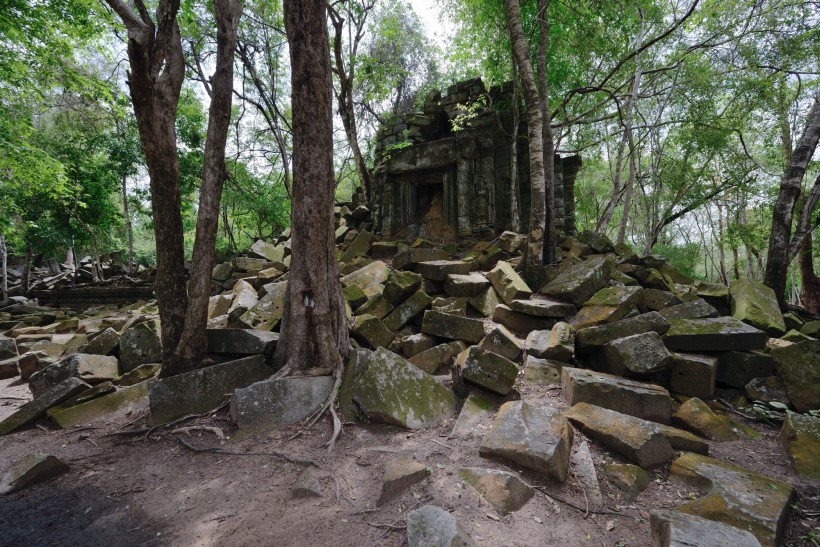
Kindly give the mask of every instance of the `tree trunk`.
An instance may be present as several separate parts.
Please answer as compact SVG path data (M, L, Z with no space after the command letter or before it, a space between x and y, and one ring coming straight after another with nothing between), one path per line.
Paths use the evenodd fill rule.
M809 234L803 242L799 256L799 263L801 275L802 293L802 304L805 309L811 313L816 315L820 315L820 276L816 275L813 262L813 244L811 234Z
M160 0L156 11L156 25L142 0L135 0L136 11L121 0L105 0L123 21L128 31L128 53L130 66L128 83L149 176L157 258L157 279L155 287L161 323L162 353L163 367L169 366L183 329L186 305L183 232L180 203L179 170L175 121L179 97L184 78L185 66L177 18L180 0Z
M30 282L30 273L32 257L32 252L31 248L27 245L26 249L23 268L21 282L21 288L23 295L27 294L29 290Z
M505 9L511 42L521 78L527 112L528 130L528 141L531 193L531 201L527 248L525 260L525 276L529 284L537 284L542 270L546 214L545 207L546 203L542 117L539 95L531 62L529 48L523 32L519 0L505 0Z
M764 283L774 291L782 308L785 304L784 296L787 280L787 272L790 261L790 248L794 209L800 196L802 181L808 164L820 139L820 89L817 90L803 133L789 160L788 165L781 180L778 196L773 211L768 253Z
M518 234L522 231L521 219L520 188L520 182L518 158L518 136L520 125L520 99L518 74L514 53L511 58L513 91L512 96L512 114L513 118L512 135L510 141L510 176L511 182L510 201L511 229Z
M214 10L217 27L217 48L215 72L211 80L211 100L205 146L203 178L199 199L199 204L190 278L188 285L188 298L183 332L170 364L163 368L162 375L168 376L202 366L207 360L207 348L206 331L212 274L215 261L215 247L220 211L220 201L224 182L227 177L225 150L230 122L233 90L234 58L239 20L242 13L242 0L214 0Z
M631 212L632 201L634 192L634 186L637 175L637 167L636 152L631 134L629 138L630 153L629 162L630 162L628 179L625 188L625 195L622 216L620 220L618 233L616 243L621 244L625 242L626 231L628 223L629 216Z
M336 12L331 12L331 18L334 29L333 49L335 60L335 70L339 83L339 91L337 95L338 109L360 182L365 195L366 204L370 205L371 185L371 178L359 145L353 99L353 80L355 76L355 54L361 34L357 28L355 43L352 46L351 58L349 60L349 67L345 66L342 50L344 20ZM348 24L352 25L353 21L349 19ZM364 24L364 18L360 23Z
M0 234L0 275L2 275L2 284L0 288L2 291L2 300L8 300L8 277L7 266L8 262L7 257L7 248L4 234Z
M121 181L123 212L128 243L128 258L126 270L128 274L133 274L133 228L128 201L127 192L127 176L123 175Z
M542 137L545 203L545 234L542 253L542 264L556 264L556 256L555 193L554 146L551 124L548 78L547 52L548 46L549 25L547 17L548 0L538 0L539 26L539 40L537 54L539 101L542 120Z
M613 192L604 212L595 230L602 235L606 235L611 218L623 192L630 192L629 181L623 189L621 185L623 165L627 148L631 162L634 151L632 131L635 107L640 90L640 84L642 75L641 64L641 52L635 54L635 68L631 88L624 108L623 135L619 145L613 181ZM635 49L639 51L643 43L644 27L642 13ZM630 162L630 175L632 175L634 165Z
M280 337L274 356L274 364L283 367L281 374L313 368L331 369L340 383L344 360L349 349L348 332L334 243L333 116L332 111L333 97L325 0L284 0L285 24L290 48L292 93L293 100L292 119L294 144L293 153L292 258Z

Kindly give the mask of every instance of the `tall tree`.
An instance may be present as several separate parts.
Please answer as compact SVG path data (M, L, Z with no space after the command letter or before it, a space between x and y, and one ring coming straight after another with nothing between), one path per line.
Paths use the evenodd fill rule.
M804 205L797 233L792 237L794 211L802 192L802 182L808 165L820 140L820 88L818 88L806 120L803 132L794 150L788 160L784 174L781 180L777 199L774 205L764 283L774 290L782 307L785 303L785 291L789 264L797 254L812 227L809 219L820 195L820 191L813 191ZM820 185L816 185L814 189L820 189Z
M554 264L556 260L555 193L554 147L552 130L548 81L548 65L547 58L549 34L548 9L549 0L538 0L537 6L538 10L539 32L537 55L539 102L542 120L543 163L545 203L545 233L542 252L543 264Z
M334 242L333 118L333 96L328 39L326 0L286 0L284 4L286 30L290 47L292 92L293 160L293 199L291 217L292 257L280 336L274 356L275 363L282 367L278 376L314 368L327 370L336 376L336 384L340 386L344 363L349 347L348 331ZM334 419L334 441L340 428L339 421ZM331 406L336 393L335 389L323 410Z
M543 263L542 256L545 240L546 204L543 135L541 103L531 60L529 46L524 35L519 0L505 0L504 4L509 33L516 64L521 78L527 114L531 199L527 245L525 275L529 284L537 284Z
M205 332L221 192L226 173L224 154L230 117L233 88L233 57L242 2L238 0L216 0L213 5L217 23L217 49L216 70L211 83L211 104L205 148L204 167L190 284L186 292L180 189L180 165L177 153L176 113L184 78L185 66L178 22L179 0L159 0L154 23L143 0L135 0L136 11L120 0L106 0L128 29L129 86L149 175L157 254L157 275L156 290L161 323L163 350L162 376L168 376L203 365L206 349Z

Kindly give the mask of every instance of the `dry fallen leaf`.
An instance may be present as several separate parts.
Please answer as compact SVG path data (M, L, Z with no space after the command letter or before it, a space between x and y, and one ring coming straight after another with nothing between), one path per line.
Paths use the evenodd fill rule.
M614 520L611 520L606 522L606 529L607 531L611 531L615 528L615 524Z

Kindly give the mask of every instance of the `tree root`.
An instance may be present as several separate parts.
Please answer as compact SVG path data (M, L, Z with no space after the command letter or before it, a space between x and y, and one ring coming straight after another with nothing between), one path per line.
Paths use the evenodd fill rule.
M241 456L262 456L273 457L291 463L299 465L312 466L320 468L319 464L313 460L298 458L274 451L272 452L238 452L225 449L221 447L197 447L187 442L177 435L173 437L184 447L196 453L211 453L220 455Z

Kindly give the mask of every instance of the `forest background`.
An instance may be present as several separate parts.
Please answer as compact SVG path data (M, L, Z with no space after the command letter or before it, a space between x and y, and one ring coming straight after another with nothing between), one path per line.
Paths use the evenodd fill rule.
M521 2L522 26L534 60L539 54L539 8L545 8L549 116L555 152L582 155L584 164L575 187L578 230L595 230L640 252L662 254L685 273L704 280L728 282L741 277L764 279L774 210L790 168L808 152L795 201L784 251L789 263L785 298L801 304L817 279L820 172L815 134L820 133L820 4L808 1L568 1ZM126 33L106 4L92 0L9 0L0 9L0 249L24 262L66 255L70 248L79 256L121 251L135 264L153 264L156 258L147 175L127 87ZM335 93L334 165L337 200L347 200L374 166L375 135L379 125L420 107L428 93L467 78L481 77L487 86L518 79L503 3L497 0L440 0L432 6L450 37L431 40L413 3L376 0L341 0L331 5L330 29ZM222 257L246 249L254 239L275 237L289 225L292 139L289 56L281 2L247 0L240 23L235 61L234 98L226 153L229 176L222 192L216 252ZM184 0L178 17L187 70L176 118L186 250L189 257L193 246L199 188L202 181L210 79L216 48L213 6L208 1ZM467 112L493 105L464 105Z

